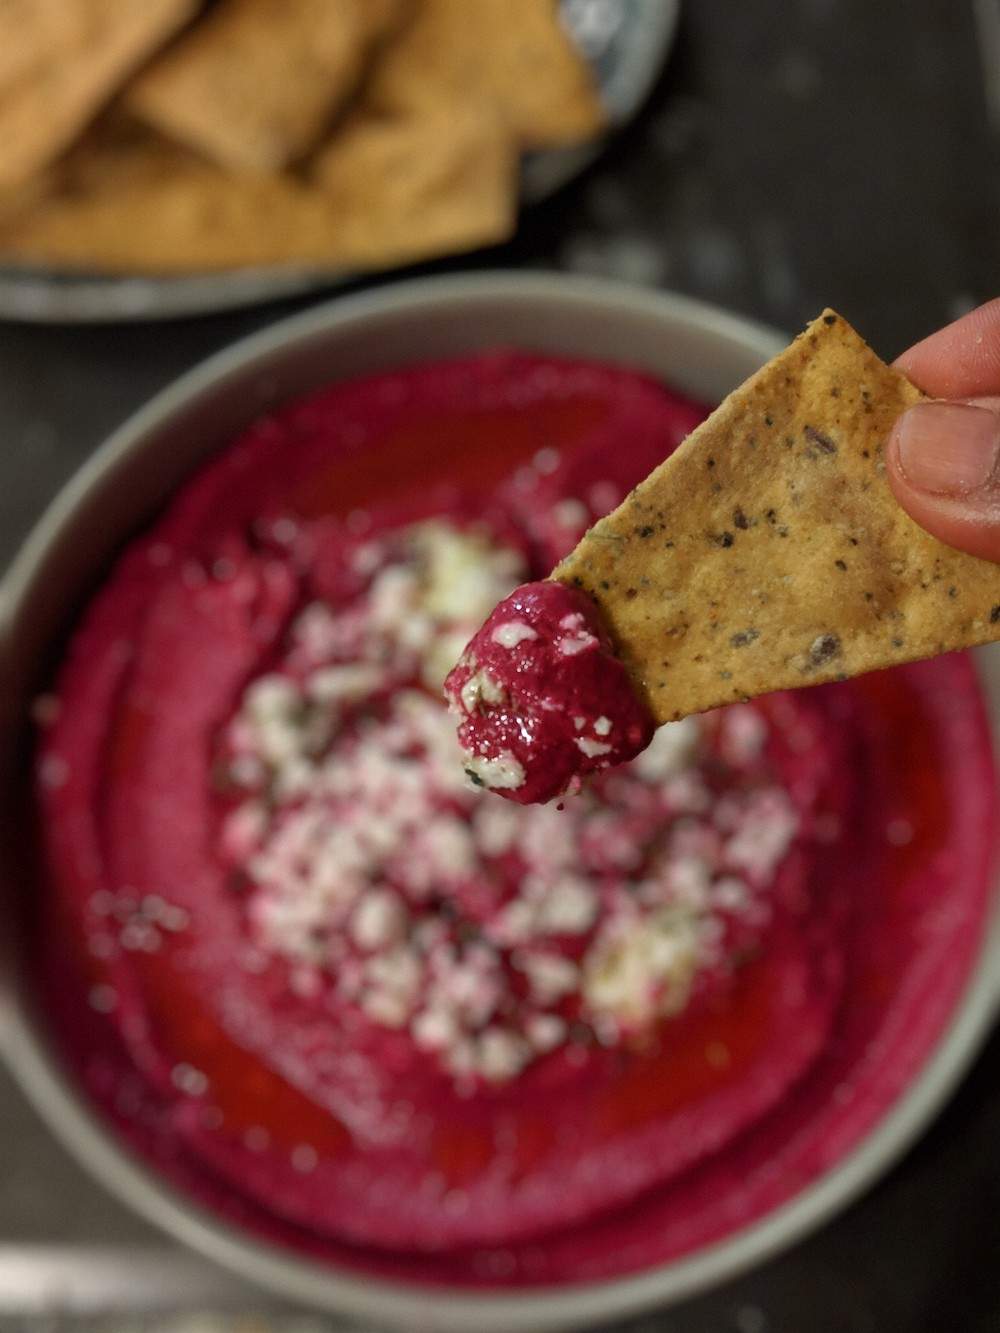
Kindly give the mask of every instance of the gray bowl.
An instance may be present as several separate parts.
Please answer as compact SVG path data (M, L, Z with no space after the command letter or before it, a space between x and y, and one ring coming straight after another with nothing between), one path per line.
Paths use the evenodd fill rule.
M341 378L502 344L616 361L648 370L695 397L716 401L775 352L783 340L771 330L684 298L595 281L546 276L484 274L416 281L319 306L221 352L167 388L117 431L68 485L40 520L0 588L0 890L16 902L34 891L29 869L18 859L23 836L24 745L28 704L60 635L116 549L161 506L174 488L207 456L272 404ZM240 1231L187 1201L138 1162L92 1115L53 1057L44 1031L33 1017L19 963L16 911L11 910L0 944L0 1050L17 1080L57 1136L109 1189L175 1238L286 1298L408 1329L494 1331L572 1329L681 1299L723 1281L784 1249L839 1211L891 1165L929 1122L960 1078L992 1022L1000 957L1000 917L996 917L947 1032L909 1089L854 1152L785 1206L720 1243L631 1277L595 1284L482 1292L427 1288L382 1280L300 1258ZM996 722L1000 721L1000 660L995 649L978 656Z

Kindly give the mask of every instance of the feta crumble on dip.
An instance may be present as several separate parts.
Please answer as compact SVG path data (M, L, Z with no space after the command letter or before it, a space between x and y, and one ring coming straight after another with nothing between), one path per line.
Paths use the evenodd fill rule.
M444 1283L579 1280L653 1262L777 1206L851 1147L928 1051L962 983L983 916L993 800L985 729L967 665L960 656L818 691L786 693L671 723L632 695L601 617L571 584L538 582L704 415L644 376L610 367L505 352L337 385L257 423L181 490L151 532L131 543L78 623L50 692L39 701L36 783L44 867L34 968L42 1004L64 1059L107 1123L177 1189L246 1228L339 1265ZM524 733L511 715L498 750L463 756L441 693L444 675L492 608L521 584L452 683L463 714L504 714L513 669L537 684L531 724L562 765L554 789L583 767L591 778L566 806L497 801L535 781Z

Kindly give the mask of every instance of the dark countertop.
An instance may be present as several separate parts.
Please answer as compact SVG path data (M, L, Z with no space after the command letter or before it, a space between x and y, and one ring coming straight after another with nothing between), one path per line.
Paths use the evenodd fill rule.
M648 109L585 177L527 217L515 243L488 253L424 267L425 273L483 266L571 269L685 291L793 331L827 303L839 308L887 356L1000 289L997 152L988 122L971 0L789 0L785 3L688 0L677 48ZM1000 1330L1000 1278L994 1217L1000 1198L1000 1040L994 1039L939 1122L888 1178L834 1223L786 1255L708 1297L628 1326L632 1333L931 1333ZM53 492L112 428L159 387L209 352L307 302L298 301L193 321L84 328L0 325L0 560L7 559ZM92 1186L47 1135L6 1079L0 1077L0 1265L12 1241L154 1242L155 1234Z

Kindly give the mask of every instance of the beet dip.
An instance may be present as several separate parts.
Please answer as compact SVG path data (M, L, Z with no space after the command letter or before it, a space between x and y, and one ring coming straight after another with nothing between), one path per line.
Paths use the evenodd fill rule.
M37 788L45 869L33 963L40 996L66 1063L104 1119L173 1186L237 1224L298 1251L395 1278L492 1286L602 1278L640 1269L719 1239L784 1202L852 1150L918 1072L951 1016L976 955L986 913L996 800L987 728L970 664L961 655L687 719L653 732L585 598L540 578L704 417L704 410L641 375L610 366L499 352L338 385L286 406L236 440L181 490L152 530L128 546L73 633L51 692L38 701ZM531 709L489 749L465 734L466 771L441 687L475 629L500 602L448 686L467 729L481 700L503 713L494 666L513 667ZM529 801L560 792L581 763L592 776L557 804L499 802L489 788Z
M586 775L627 762L650 743L655 725L632 688L625 669L616 657L593 602L586 594L551 580L524 584L495 608L445 681L445 693L456 716L465 772L476 783L524 804L553 799Z

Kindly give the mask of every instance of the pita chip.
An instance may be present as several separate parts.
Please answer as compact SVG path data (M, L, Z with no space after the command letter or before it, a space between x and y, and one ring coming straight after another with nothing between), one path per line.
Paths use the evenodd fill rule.
M347 122L312 163L312 175L337 215L350 261L363 267L402 262L494 244L508 238L516 227L519 151L507 127L491 108L472 103L445 110L427 108L403 117L383 119L360 114Z
M1 0L0 5L0 190L9 190L24 183L70 145L136 67L198 10L196 0L55 0Z
M385 122L360 116L348 122L316 159L310 176L227 172L197 154L123 118L103 122L72 150L44 189L22 197L5 211L0 195L0 255L19 262L115 273L179 273L283 263L328 270L382 266L500 241L514 230L516 211L517 151L505 126L483 108L466 108L447 118L426 114Z
M144 127L103 126L71 150L47 190L31 204L6 217L0 211L0 252L6 259L24 263L110 273L182 273L296 260L316 260L334 247L335 220L319 194L297 180L280 175L230 175L181 146L160 138Z
M156 128L233 171L277 171L306 154L322 137L329 123L359 83L371 45L398 19L398 8L382 0L372 9L365 0L222 0L204 19L150 65L129 91L128 108Z
M737 390L609 516L595 525L552 576L585 590L600 606L629 675L659 723L771 691L836 680L1000 638L1000 566L957 552L925 533L897 504L886 480L883 445L897 414L924 397L902 374L883 363L841 317L829 309L787 348Z
M561 25L553 0L424 0L413 18L387 46L366 83L365 100L375 111L398 112L417 106L452 107L491 98L523 148L555 147L591 139L605 128L606 116L589 66Z

